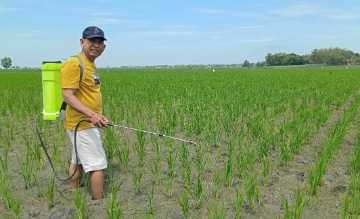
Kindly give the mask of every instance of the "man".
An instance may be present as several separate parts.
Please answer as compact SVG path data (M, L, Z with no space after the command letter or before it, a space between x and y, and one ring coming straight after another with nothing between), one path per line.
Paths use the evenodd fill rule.
M74 188L79 186L81 176L83 172L90 173L91 194L93 199L101 199L103 195L104 177L103 169L107 168L107 162L105 152L102 143L100 133L98 128L106 127L108 120L102 113L102 101L100 89L100 80L96 73L95 59L100 56L106 47L104 43L106 39L103 30L94 26L89 26L83 31L80 43L82 50L77 56L73 56L64 62L61 69L61 77L62 93L64 100L67 104L64 125L71 140L73 145L72 154L72 160L69 169L69 174L74 176L70 180L70 186ZM74 130L79 121L85 119L89 121L80 123L77 134L77 149L78 163L76 157L74 146Z

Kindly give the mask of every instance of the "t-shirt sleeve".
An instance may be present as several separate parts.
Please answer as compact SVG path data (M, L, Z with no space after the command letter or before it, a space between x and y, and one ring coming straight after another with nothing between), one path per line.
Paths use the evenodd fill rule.
M79 64L76 60L70 59L69 59L62 65L61 70L61 87L64 88L72 88L77 89L79 88L80 76L80 68Z

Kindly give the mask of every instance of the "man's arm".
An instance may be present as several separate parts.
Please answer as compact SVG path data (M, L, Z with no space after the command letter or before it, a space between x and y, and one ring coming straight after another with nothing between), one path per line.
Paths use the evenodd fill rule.
M67 104L71 106L78 111L84 114L92 124L98 127L106 127L107 123L109 122L107 118L104 116L100 114L94 112L79 101L78 99L75 95L76 89L67 88L63 88L62 91L63 96L64 100Z

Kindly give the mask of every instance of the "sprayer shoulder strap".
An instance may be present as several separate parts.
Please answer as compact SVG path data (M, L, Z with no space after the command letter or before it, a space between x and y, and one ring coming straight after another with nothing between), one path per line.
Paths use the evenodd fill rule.
M79 62L80 76L79 85L79 87L82 80L84 72L84 67L83 62L80 56L78 55L73 55L75 56L71 56L77 58ZM63 100L61 107L60 106L60 111L63 110L65 110L67 105L68 104L64 101Z
M84 72L84 65L82 60L80 56L78 55L73 55L75 56L71 56L77 58L79 62L80 74L80 76L79 85L82 80Z

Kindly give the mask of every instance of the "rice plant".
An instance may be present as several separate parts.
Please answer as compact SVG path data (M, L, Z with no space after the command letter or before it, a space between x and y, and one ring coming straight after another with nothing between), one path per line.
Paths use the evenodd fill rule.
M56 177L52 176L48 179L48 183L46 195L48 203L48 208L50 209L54 207L55 203L55 178Z
M259 203L260 199L259 191L259 187L256 175L252 175L254 174L250 175L245 179L245 188L246 200L250 208L253 209L255 206L255 204Z
M213 189L212 193L214 198L217 199L220 197L222 189L223 182L222 171L216 170L212 178L212 189Z
M159 185L161 177L160 170L161 172L161 148L159 143L155 140L153 140L153 151L155 152L155 156L154 160L151 165L151 171L153 178L153 182L157 185Z
M107 217L109 219L120 219L124 218L123 215L123 213L121 207L120 202L118 199L115 191L112 191L109 195L107 199L107 205L106 209Z
M139 168L138 167L135 171L134 169L133 176L133 184L135 189L135 193L139 193L141 192L143 188L142 186L143 174L143 170Z
M78 219L84 219L88 218L86 203L85 197L84 196L80 190L81 189L76 189L75 196L75 218Z
M235 217L236 219L240 219L241 218L241 214L243 206L243 198L240 191L238 190L240 189L236 189L235 198L234 209L235 207Z
M129 146L125 144L123 148L119 147L115 150L117 150L117 153L120 164L121 169L125 170L126 171L128 170L129 160Z
M145 152L145 140L144 133L140 132L137 132L136 134L138 142L137 143L135 146L135 149L137 153L138 161L138 165L139 167L143 167L144 166Z
M194 192L195 206L196 208L200 208L202 204L204 197L204 192L203 179L202 174L199 173L197 176L195 186Z
M109 161L110 162L112 161L115 155L117 150L116 148L118 147L118 143L116 139L115 135L112 128L107 128L109 129L105 129L104 146L106 148L105 153L106 151L107 158Z
M224 204L225 203L221 200L214 200L209 204L208 211L208 218L211 219L225 219L226 217L226 212Z
M173 184L175 176L175 167L176 155L176 151L174 147L172 146L170 146L168 153L167 159L167 163L168 167L167 174L166 188L167 194L170 198L171 197L173 193Z
M150 189L150 190L147 194L147 208L146 213L150 215L154 215L155 213L155 209L156 211L154 203L154 194L155 186L153 182Z
M187 190L183 190L180 195L178 199L179 204L182 212L183 217L187 219L190 215L190 196Z
M27 147L26 149L25 158L21 163L21 174L23 178L25 185L25 189L29 189L32 185L36 179L36 172L34 166L34 162L30 147Z

